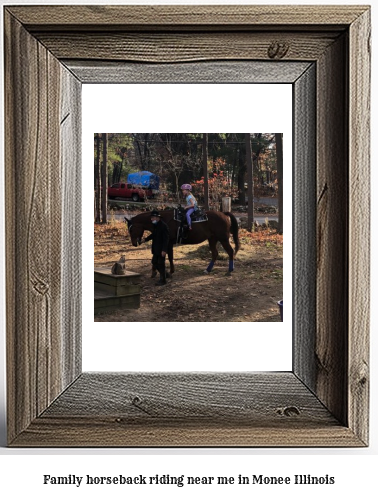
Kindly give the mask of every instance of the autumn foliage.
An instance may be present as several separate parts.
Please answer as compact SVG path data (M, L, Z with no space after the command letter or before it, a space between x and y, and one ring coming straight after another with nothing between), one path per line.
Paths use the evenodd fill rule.
M274 230L268 228L257 231L250 232L245 229L240 229L239 234L240 240L243 245L248 244L254 246L256 245L261 246L269 246L273 245L279 247L283 247L283 235L278 233Z
M235 198L237 197L237 189L232 186L231 180L225 173L226 162L223 158L219 158L212 161L210 161L208 165L209 178L208 182L209 194L209 208L219 210L221 205L222 198L227 196ZM202 200L204 199L204 177L200 177L202 178L193 182L192 185L193 192L197 199Z

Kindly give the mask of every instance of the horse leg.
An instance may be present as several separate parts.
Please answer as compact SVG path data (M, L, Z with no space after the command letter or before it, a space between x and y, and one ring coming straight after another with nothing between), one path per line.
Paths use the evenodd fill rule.
M234 251L229 241L230 240L224 240L220 242L227 253L229 257L229 268L227 273L226 273L229 277L234 269Z
M218 240L215 238L211 238L207 241L209 241L209 244L212 255L212 259L209 264L207 268L204 272L207 274L209 274L212 270L216 260L218 256L218 251L216 247L217 243Z

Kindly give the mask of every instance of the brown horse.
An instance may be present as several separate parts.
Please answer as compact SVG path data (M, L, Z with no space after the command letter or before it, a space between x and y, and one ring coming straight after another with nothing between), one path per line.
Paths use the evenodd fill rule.
M240 245L238 233L238 225L235 217L231 212L207 211L207 221L192 223L192 230L188 231L187 237L181 241L183 244L188 245L198 244L208 240L212 255L212 259L205 271L207 274L211 271L218 256L217 243L219 241L229 256L229 274L234 270L234 257L239 249ZM126 220L128 225L129 232L133 246L138 246L141 242L145 230L152 232L153 226L151 219L150 212L145 212ZM167 253L170 264L170 269L171 275L174 271L173 254L173 247L176 242L181 223L175 220L173 210L160 211L162 219L165 221L169 228L170 239ZM235 244L235 252L229 241L231 233Z

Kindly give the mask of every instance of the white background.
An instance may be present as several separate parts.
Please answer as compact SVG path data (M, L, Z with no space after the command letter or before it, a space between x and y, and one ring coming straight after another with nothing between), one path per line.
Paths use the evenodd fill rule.
M207 498L213 493L221 498L236 495L240 499L267 496L297 499L318 499L320 495L324 499L354 499L358 497L372 498L376 493L378 419L377 404L377 344L375 332L377 321L377 263L372 261L371 370L372 379L371 390L371 434L370 447L366 449L186 449L179 450L163 449L111 449L87 450L83 449L55 450L9 450L5 448L4 399L1 406L0 477L0 492L5 499L11 495L17 498L24 496L42 499L60 498L102 498L107 495L114 499L124 499L132 495L141 498L190 498L194 495L198 498ZM336 484L332 486L292 486L226 487L213 489L203 486L192 490L188 488L166 487L145 489L99 488L91 490L67 486L42 486L43 474L60 475L76 474L109 475L123 474L130 475L139 473L146 475L156 474L217 475L248 475L252 474L281 475L306 474L335 476ZM372 91L372 136L377 137L377 106L376 93ZM377 89L375 55L377 51L377 40L373 29L373 62L372 89ZM372 187L377 181L377 154L372 147ZM377 255L377 239L375 226L372 226L372 255ZM237 4L254 2L207 0L204 4ZM328 2L323 0L322 4L365 4L365 2L332 1ZM377 216L377 198L372 197L373 222ZM2 326L1 356L4 361L4 319ZM4 255L2 246L1 262L2 284L4 280ZM374 7L372 12L373 28L378 20ZM1 388L4 394L5 381L2 370ZM1 209L1 231L4 227L4 215ZM292 1L291 4L313 4L314 2L300 2ZM62 4L86 3L66 1ZM26 2L11 1L12 5ZM91 4L102 3L91 0ZM276 1L276 4L288 3ZM271 2L258 1L262 4Z
M144 85L83 85L83 222L92 215L87 210L92 204L93 194L85 182L93 171L93 137L95 132L202 132L283 132L284 158L284 214L284 295L285 309L284 322L258 323L185 323L184 316L180 323L106 323L93 321L93 263L88 257L93 251L93 228L88 224L83 223L83 297L88 298L83 305L83 371L290 371L292 367L291 306L292 289L291 285L292 225L291 211L292 147L292 84L271 84L237 85L237 91L234 84L199 85L185 84ZM124 251L127 262L129 249L126 244ZM182 107L183 100L194 105ZM238 262L236 258L234 272L238 273ZM225 292L214 288L214 294ZM143 353L143 355L130 355L130 353ZM102 106L97 106L95 102L102 102Z

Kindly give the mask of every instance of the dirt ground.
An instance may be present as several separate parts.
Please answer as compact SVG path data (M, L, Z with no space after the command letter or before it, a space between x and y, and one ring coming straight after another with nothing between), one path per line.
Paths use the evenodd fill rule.
M126 269L141 274L141 308L132 310L122 310L95 315L95 321L102 322L241 322L279 322L280 318L277 302L282 299L283 269L283 237L274 230L267 229L250 233L242 229L239 232L241 247L235 259L235 269L231 276L225 276L228 269L228 257L220 246L219 251L219 258L210 274L203 274L211 257L207 242L200 245L179 245L174 247L175 273L165 286L155 286L157 279L151 279L151 242L136 248L132 247L125 223L114 221L107 225L95 225L95 242L94 261L95 267L111 268L112 264L119 259L121 254L126 254Z

